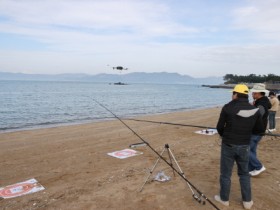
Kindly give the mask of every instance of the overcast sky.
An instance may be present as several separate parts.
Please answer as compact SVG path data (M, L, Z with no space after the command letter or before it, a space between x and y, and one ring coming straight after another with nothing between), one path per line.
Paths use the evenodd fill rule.
M229 73L246 75L251 73L260 74L274 73L279 75L280 69L280 0L274 0L123 0L0 0L0 72L16 72L45 74L76 73L96 74L101 73L116 73L111 67L120 65L129 68L127 72L174 72L195 77L214 76L223 76Z

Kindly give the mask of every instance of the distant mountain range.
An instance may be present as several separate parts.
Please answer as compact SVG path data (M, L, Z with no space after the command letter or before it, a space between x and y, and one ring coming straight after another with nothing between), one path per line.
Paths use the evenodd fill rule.
M216 77L194 78L187 75L183 75L176 73L158 72L160 73L146 73L142 72L123 74L99 74L95 75L81 74L59 74L55 75L41 74L32 74L16 73L0 72L0 80L17 80L40 81L80 81L89 82L112 83L118 82L127 83L140 83L163 84L204 84L208 85L219 84L223 83L223 77Z

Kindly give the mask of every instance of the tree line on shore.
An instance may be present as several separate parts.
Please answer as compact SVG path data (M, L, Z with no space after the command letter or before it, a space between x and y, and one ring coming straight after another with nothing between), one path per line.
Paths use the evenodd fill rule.
M247 83L261 83L268 82L272 83L279 82L280 84L280 76L273 74L261 75L251 74L244 76L242 75L226 74L223 78L225 82L223 83L226 84L230 84Z

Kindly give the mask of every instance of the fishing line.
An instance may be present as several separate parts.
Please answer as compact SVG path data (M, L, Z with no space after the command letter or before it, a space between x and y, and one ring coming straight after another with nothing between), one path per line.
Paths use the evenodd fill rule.
M135 135L142 141L159 157L177 173L180 177L186 181L189 187L193 194L192 195L192 196L196 201L200 203L205 204L205 201L202 199L204 199L214 207L215 209L220 210L214 203L210 200L198 189L186 178L184 174L180 172L171 164L162 156L145 140L129 126L121 119L115 114L105 106L99 102L97 100L93 99L98 105L102 107L109 112L117 119L126 127ZM196 194L193 192L193 188L194 190L199 194Z
M164 124L178 126L194 127L197 128L214 129L215 129L217 128L202 126L195 125L185 124L174 123L166 122L161 122L157 121L145 120L134 119L128 118L129 119L124 119L127 120L142 122L145 122L159 124Z
M128 118L129 119L124 119L127 120L142 122L153 123L158 124L162 124L178 126L192 127L206 129L206 133L208 129L217 129L213 127L203 126L187 124L172 123L168 122L153 121L149 120L143 120ZM265 136L280 137L280 134L274 134L269 132L267 133L263 133L260 135Z

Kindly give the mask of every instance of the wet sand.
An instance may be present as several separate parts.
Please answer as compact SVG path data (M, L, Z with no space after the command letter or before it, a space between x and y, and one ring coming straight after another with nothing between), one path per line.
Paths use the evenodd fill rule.
M0 209L115 209L128 210L133 209L152 210L214 209L207 201L205 206L198 204L192 197L191 192L182 178L174 174L166 163L160 162L142 192L138 192L148 174L158 157L148 146L132 148L144 154L124 159L118 159L107 155L107 153L128 148L130 144L141 142L139 138L117 120L88 124L22 131L0 134L0 183L1 187L34 178L47 189L43 191L15 198L0 200ZM214 201L213 196L219 192L219 176L220 140L219 135L207 136L194 133L198 128L140 122L124 120L126 123L160 153L165 144L169 144L170 148L189 181L194 185L221 209L237 210L242 208L239 182L235 165L232 178L232 186L229 207L224 207ZM252 185L254 205L252 210L276 210L280 208L280 138L268 137L263 138L258 149L259 157L267 169L263 174L252 179ZM138 119L161 121L183 124L190 124L204 126L215 127L221 108L216 108L180 112L151 116L138 117ZM161 170L172 179L167 182L152 181L152 177ZM280 122L278 117L276 130L280 130ZM163 156L169 159L166 151Z

